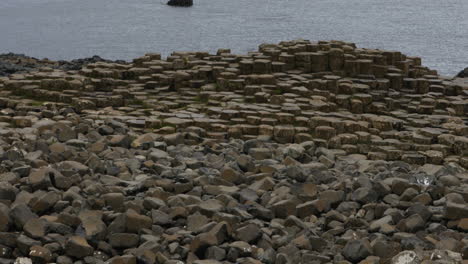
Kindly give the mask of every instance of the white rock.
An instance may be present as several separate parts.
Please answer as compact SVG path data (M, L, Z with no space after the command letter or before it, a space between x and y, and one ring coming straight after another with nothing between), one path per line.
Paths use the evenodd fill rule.
M412 251L405 251L401 252L392 258L392 260L391 264L419 264L423 261L421 259L416 252Z
M21 258L17 258L14 263L15 264L33 264L32 260L30 258L20 257Z

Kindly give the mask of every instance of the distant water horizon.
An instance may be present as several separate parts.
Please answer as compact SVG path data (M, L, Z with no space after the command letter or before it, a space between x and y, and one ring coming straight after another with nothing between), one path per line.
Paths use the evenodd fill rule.
M362 48L397 50L407 55L421 57L424 65L444 75L452 76L468 66L468 0L409 0L287 0L283 1L267 0L195 0L192 8L177 8L166 6L164 0L0 0L0 53L22 53L29 56L57 60L69 60L97 55L107 59L130 60L150 52L157 52L167 56L174 51L203 51L214 52L220 48L230 48L234 54L242 54L257 50L260 44L296 39L321 40L341 40L355 43Z

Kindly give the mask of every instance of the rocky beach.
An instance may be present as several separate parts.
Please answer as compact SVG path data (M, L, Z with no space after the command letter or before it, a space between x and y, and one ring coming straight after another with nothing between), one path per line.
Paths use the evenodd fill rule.
M13 263L207 264L228 263L255 264L330 264L391 264L468 263L468 83L464 78L445 77L422 65L421 58L404 55L400 52L361 48L350 42L294 40L260 45L257 51L241 55L232 54L229 49L219 49L215 55L205 52L174 52L166 58L157 53L149 53L130 62L105 60L99 57L67 62L41 60L14 54L0 55L0 162L0 264Z

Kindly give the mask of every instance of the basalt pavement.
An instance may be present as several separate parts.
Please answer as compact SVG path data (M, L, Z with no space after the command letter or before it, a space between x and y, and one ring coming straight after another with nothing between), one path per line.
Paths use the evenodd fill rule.
M257 51L238 56L223 48L216 55L205 52L175 52L165 59L153 52L128 63L96 62L77 70L67 71L44 67L40 70L0 77L0 263L162 263L166 264L257 263L283 264L290 263L386 263L401 264L434 263L461 263L468 258L468 84L442 76L422 65L420 58L407 56L399 52L357 48L353 43L297 40L272 44L262 44Z

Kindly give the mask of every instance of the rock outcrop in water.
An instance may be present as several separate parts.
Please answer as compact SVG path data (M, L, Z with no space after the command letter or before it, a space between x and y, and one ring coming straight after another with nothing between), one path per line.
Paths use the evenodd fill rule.
M456 77L463 78L468 78L468 67L458 73Z
M46 59L39 59L27 56L20 54L8 53L6 54L0 54L0 76L5 76L16 73L24 73L36 70L42 67L48 67L56 69L69 70L80 70L84 66L91 63L102 62L114 62L124 64L127 62L121 60L115 61L107 60L102 58L98 56L88 57L90 58L77 59L69 61L53 61Z
M363 263L459 263L468 258L468 87L438 76L436 72L422 66L420 58L407 56L395 51L361 49L348 42L312 42L300 40L260 46L259 51L236 56L223 49L215 55L204 52L175 52L165 60L153 53L136 59L130 64L100 62L88 64L80 70L68 71L46 67L37 71L0 78L0 263L80 263L191 263L195 264L220 263Z
M193 5L193 0L169 0L167 4L171 6L172 6L189 7Z

